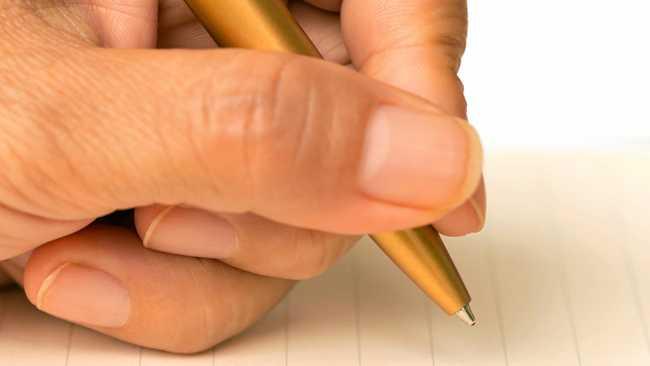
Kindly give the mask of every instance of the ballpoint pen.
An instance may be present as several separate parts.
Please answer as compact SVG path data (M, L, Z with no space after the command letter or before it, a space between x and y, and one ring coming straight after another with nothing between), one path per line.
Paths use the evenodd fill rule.
M315 57L322 57L309 38L295 20L282 0L184 0L220 47L246 48L282 52L290 52ZM371 234L372 238L385 253L433 300L446 312L451 315L456 315L468 324L475 325L477 321L469 305L471 298L462 280L437 231L430 225L417 228L387 233Z

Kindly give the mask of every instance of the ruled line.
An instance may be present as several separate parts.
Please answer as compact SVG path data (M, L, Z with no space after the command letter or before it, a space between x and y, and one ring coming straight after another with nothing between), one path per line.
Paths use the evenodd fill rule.
M426 296L423 297L423 301L426 313L427 328L429 339L430 352L431 362L432 366L435 366L436 362L435 361L435 349L433 335L433 319L432 312L433 310L430 303L430 301Z
M487 244L486 253L488 268L489 279L492 285L491 288L497 291L494 297L494 301L497 318L497 324L499 332L499 338L502 345L502 349L504 360L506 366L510 365L508 353L502 316L502 305L500 299L500 287L496 277L492 249L493 243Z
M75 325L71 324L68 324L68 332L67 347L65 359L65 365L68 366L69 362L72 344L72 339L75 326Z
M563 245L556 245L555 249L560 256L561 256L559 270L560 281L559 285L562 297L562 303L568 315L568 324L570 329L572 342L573 343L576 360L579 366L583 364L579 340L575 320L575 316L571 304L573 303L571 293L568 286L567 254ZM546 191L551 199L549 200L551 203L556 202L560 197L555 192L551 184L546 184ZM535 182L539 185L544 184L545 180L538 176ZM557 216L553 216L552 220L554 225L559 225ZM555 230L555 235L560 236L565 235L559 230ZM557 208L554 204L551 212L556 212Z
M353 267L354 285L354 298L355 320L356 340L357 344L358 366L362 366L361 334L360 317L360 266L359 262L360 258L356 251L354 255L352 263ZM359 243L356 245L364 245L363 243Z
M289 336L290 328L289 330L290 323L291 297L291 293L289 293L286 298L286 305L283 310L283 318L284 324L283 328L284 336L284 362L285 366L288 366L289 362Z

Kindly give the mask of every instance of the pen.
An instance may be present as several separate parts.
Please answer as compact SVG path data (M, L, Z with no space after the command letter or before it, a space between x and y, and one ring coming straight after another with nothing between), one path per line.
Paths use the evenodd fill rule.
M294 19L282 0L185 0L188 5L212 37L220 46L295 53L315 57L322 57L315 46ZM456 315L471 326L476 325L476 319L470 307L471 298L445 246L436 230L430 225L417 228L393 232L375 234L369 235L402 271L449 315Z

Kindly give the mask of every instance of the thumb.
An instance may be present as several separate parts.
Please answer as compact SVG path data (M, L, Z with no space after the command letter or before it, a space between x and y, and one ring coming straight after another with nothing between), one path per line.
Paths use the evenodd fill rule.
M116 209L155 204L185 204L214 211L251 212L291 225L336 232L355 233L389 230L431 222L463 202L475 190L480 178L482 153L478 137L466 121L448 115L419 98L335 65L299 56L240 51L83 50L69 60L74 66L51 75L74 76L64 80L70 85L54 97L38 99L36 111L58 111L29 115L33 127L19 132L32 135L32 144L16 145L16 169L9 169L11 182L28 182L31 190L43 190L37 183L46 179L54 185L46 189L53 194L11 195L7 204L41 216L71 220L97 216ZM37 169L27 169L17 162L39 163ZM37 202L24 197L43 198ZM60 61L53 68L68 64Z
M342 11L344 36L349 48L354 65L365 74L423 97L453 115L466 119L466 105L463 86L457 75L465 48L467 31L467 0L412 0L390 3L349 0L344 3ZM482 182L469 200L436 222L435 226L443 234L456 236L478 231L483 227L485 220L486 202L484 185Z

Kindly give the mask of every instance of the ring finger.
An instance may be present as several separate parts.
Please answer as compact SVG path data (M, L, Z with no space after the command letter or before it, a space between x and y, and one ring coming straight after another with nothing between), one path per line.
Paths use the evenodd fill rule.
M28 297L40 310L120 339L146 347L181 353L202 351L240 332L261 317L280 300L293 285L291 281L256 275L235 269L215 260L189 258L150 251L140 246L136 235L122 228L94 225L80 232L45 245L35 250L26 265L24 276L25 289Z

